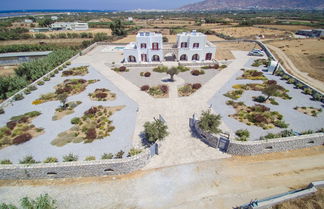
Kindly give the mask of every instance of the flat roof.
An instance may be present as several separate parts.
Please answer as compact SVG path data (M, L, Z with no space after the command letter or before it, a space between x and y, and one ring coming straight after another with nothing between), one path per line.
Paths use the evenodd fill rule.
M34 56L45 56L51 53L53 51L39 51L37 52L22 52L6 53L0 53L0 58L13 57L17 57Z

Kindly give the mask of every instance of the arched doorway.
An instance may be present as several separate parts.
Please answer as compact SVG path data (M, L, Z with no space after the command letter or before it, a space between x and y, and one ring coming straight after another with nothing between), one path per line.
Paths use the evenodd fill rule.
M184 54L180 56L180 61L187 61L188 59L187 55L185 54Z
M192 57L192 61L198 61L199 59L199 55L198 54L194 54Z
M147 54L141 54L141 61L143 62L147 62Z
M167 53L164 57L165 61L171 61L172 62L176 60L176 55L173 53Z
M212 58L212 53L206 53L206 57L205 60L211 60Z
M136 62L136 60L135 56L129 56L128 58L128 62Z
M159 62L160 61L160 57L157 55L153 55L152 60L154 62Z

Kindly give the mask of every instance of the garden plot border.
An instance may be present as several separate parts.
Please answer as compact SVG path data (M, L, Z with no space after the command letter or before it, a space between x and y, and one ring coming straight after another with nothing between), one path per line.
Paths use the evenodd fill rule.
M318 133L312 134L307 135L279 138L261 141L253 141L241 142L230 139L228 145L224 151L225 152L232 155L238 155L242 156L251 155L262 154L276 152L280 152L298 149L316 146L324 146L324 133ZM214 148L219 148L220 144L220 136L213 135L204 131L200 128L198 124L198 120L193 121L191 128L195 131L201 140L208 145Z

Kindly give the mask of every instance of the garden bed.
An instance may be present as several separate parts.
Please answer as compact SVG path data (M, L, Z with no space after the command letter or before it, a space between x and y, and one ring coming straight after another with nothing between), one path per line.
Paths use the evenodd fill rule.
M258 67L262 65L265 65L263 66L267 67L269 63L269 60L265 59L257 59L257 61L256 59L252 65L254 67Z
M116 94L111 92L110 90L103 88L99 88L101 89L96 89L94 92L89 94L90 99L94 101L111 101L116 99Z
M230 100L225 104L229 105L233 106L233 107L236 111L236 113L228 116L231 117L247 125L251 126L251 125L260 127L264 129L270 129L276 127L283 128L287 128L288 126L283 120L282 121L283 117L280 113L274 111L270 111L270 108L267 107L263 105L246 106L243 102L235 102L231 100Z
M241 79L256 80L269 80L264 76L263 72L262 72L255 70L249 70L241 69L244 71L243 75L237 78L238 80Z
M240 89L238 90L233 90L228 92L224 94L223 95L230 98L235 100L241 97L244 92L244 91Z
M5 126L0 128L0 149L13 144L17 145L28 141L35 137L36 137L44 133L43 129L35 127L35 125L31 124L33 119L34 119L40 115L42 113L35 111L31 112L29 112L22 115L12 117L9 122Z
M317 117L320 112L321 114L322 110L321 108L308 107L302 106L304 107L295 107L294 109L300 112L310 116Z
M59 100L58 96L61 94L67 94L67 96L70 96L78 94L84 91L89 84L92 84L98 81L99 80L93 80L75 79L67 79L62 83L58 85L55 87L56 91L54 92L42 95L41 96L39 99L33 101L33 104L36 105L41 104L46 102L51 101Z
M80 101L71 101L73 102L69 102L65 104L65 107L62 106L56 109L53 117L52 118L53 121L62 119L64 116L69 115L73 113L74 113L74 108L75 108L83 102Z
M51 144L60 147L65 145L69 143L79 143L83 142L86 143L90 143L98 139L102 139L110 135L110 133L116 128L112 125L112 121L108 119L114 113L124 108L124 106L117 106L111 107L98 106L92 107L89 110L85 111L83 116L79 118L72 118L71 123L75 125L68 130L58 134L57 138L52 141Z
M200 88L201 88L201 84L200 83L196 83L194 84L186 84L178 89L178 93L180 97L189 96L195 92Z
M75 67L68 70L63 71L62 73L62 77L71 76L83 76L87 74L88 74L88 67L90 66L82 66L78 67Z
M147 85L145 85L141 87L141 90L146 92L150 95L156 98L167 98L168 96L169 89L167 85L161 85L150 87Z

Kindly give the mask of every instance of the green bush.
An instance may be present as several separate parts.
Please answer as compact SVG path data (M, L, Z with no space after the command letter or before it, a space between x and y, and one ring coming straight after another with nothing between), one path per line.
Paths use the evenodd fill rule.
M121 150L121 152L120 150L117 154L116 152L115 159L119 159L123 158L124 153L125 152Z
M54 163L58 162L58 159L55 157L48 157L42 162L45 163Z
M73 155L71 152L70 154L63 156L63 162L68 162L77 161L78 160L78 156L77 155Z
M34 156L29 155L27 156L22 160L19 161L20 164L32 164L39 163L32 157Z
M166 73L168 71L168 67L166 66L159 66L153 69L154 72L162 73Z
M44 80L42 81L50 81L50 77L46 77L42 79Z
M85 161L92 161L96 160L96 157L94 156L87 156L85 159Z
M41 195L34 200L27 197L22 198L20 201L21 205L23 209L55 209L57 208L56 203L56 201L51 198L48 194L44 194L46 195Z
M113 158L113 154L111 153L106 154L108 153L104 153L101 157L102 160L112 159Z
M1 164L12 164L12 162L8 159L3 159L5 160L1 160L0 163ZM1 207L0 206L0 208L1 208Z
M220 128L219 130L219 126L221 123L221 117L220 115L216 115L211 113L210 109L206 111L203 111L200 117L200 122L199 120L198 124L201 129L210 133L214 133L216 134L221 132Z
M283 75L282 78L284 80L288 80L290 77L287 75Z
M130 149L127 156L129 157L137 155L141 153L143 151L141 149L137 149L133 148L131 149Z
M44 85L44 81L39 81L38 80L37 85L42 86L40 85Z
M79 124L81 121L81 119L77 117L71 119L71 124Z
M28 95L28 94L32 93L31 92L28 88L24 90L24 94Z
M21 94L17 94L12 98L16 101L18 101L24 99L24 96Z
M321 94L317 93L313 94L313 99L316 101L321 101L323 98Z
M287 82L290 84L294 84L295 83L295 79L293 78L289 78Z
M153 143L157 141L158 140L162 140L169 134L167 131L168 127L160 120L156 120L153 122L146 122L144 125L144 132L145 138L149 141L147 142Z
M266 100L267 99L263 96L259 96L255 98L254 97L254 101L261 103L265 102Z
M237 140L240 141L247 141L250 135L249 131L246 129L245 130L239 129L241 130L238 130L235 132L236 136L240 137L235 139Z
M32 85L27 88L31 91L33 91L37 90L37 87L33 85Z
M0 108L0 114L4 114L5 112L3 108Z
M304 91L303 89L304 94L306 94L311 95L313 92L314 91L310 88L304 88Z

